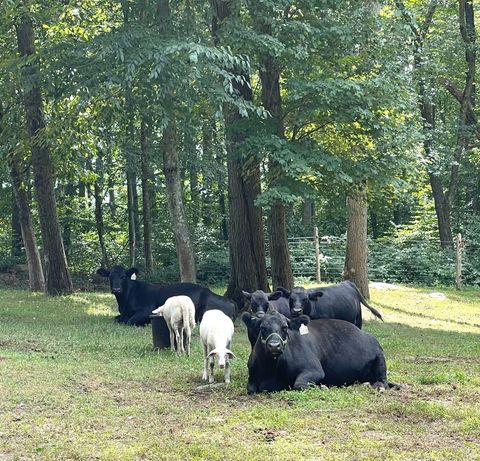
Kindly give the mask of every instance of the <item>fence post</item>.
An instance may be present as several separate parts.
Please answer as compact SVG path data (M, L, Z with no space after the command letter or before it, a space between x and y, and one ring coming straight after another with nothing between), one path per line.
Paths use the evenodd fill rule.
M314 234L315 256L315 274L316 280L317 282L321 282L320 261L320 257L319 238L318 227L314 225Z
M461 233L458 233L456 237L455 252L455 263L456 273L455 282L455 286L457 290L461 290L462 284L462 247L463 245Z

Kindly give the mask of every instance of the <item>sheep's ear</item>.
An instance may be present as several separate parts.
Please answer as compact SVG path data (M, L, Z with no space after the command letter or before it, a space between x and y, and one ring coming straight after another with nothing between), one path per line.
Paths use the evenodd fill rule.
M247 300L250 301L252 296L252 294L248 292L242 290L242 293Z
M131 267L131 268L126 270L126 273L127 277L133 280L136 280L136 274L138 274L138 269L135 267Z
M100 268L95 272L99 275L103 277L109 277L111 271L104 268Z
M152 314L159 315L159 316L163 316L164 305L163 305L161 306L160 306L154 310L153 309Z
M208 355L207 357L209 358L217 354L218 353L217 349L213 349Z
M308 325L310 322L310 317L306 315L301 315L292 319L289 319L288 324L289 324L289 328L293 330L299 330L299 329L303 323L303 325Z
M226 352L227 356L228 354L229 359L236 359L236 356L235 355L231 350L227 349Z

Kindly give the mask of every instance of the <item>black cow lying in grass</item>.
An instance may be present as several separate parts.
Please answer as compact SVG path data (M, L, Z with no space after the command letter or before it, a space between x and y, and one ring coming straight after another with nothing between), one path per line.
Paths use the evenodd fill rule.
M345 281L335 285L319 288L306 289L302 287L295 287L290 291L282 287L277 288L289 301L291 316L295 317L305 313L312 319L341 319L355 324L358 328L362 328L362 319L361 304L365 305L375 316L383 320L382 316L378 310L369 305L354 283L350 281Z
M282 314L291 319L291 316L288 297L284 296L282 291L276 291L272 293L266 293L261 290L257 290L251 293L242 290L242 292L250 310L258 319L264 316L270 306Z
M249 394L291 389L300 390L307 388L311 384L321 384L329 386L340 386L368 382L374 387L384 389L395 386L387 382L386 371L386 364L383 351L375 337L359 329L351 323L337 319L310 320L305 314L290 320L273 310L269 310L263 318L259 319L246 312L242 318L252 335L258 334L258 338L248 360L249 375L247 389Z
M101 268L97 270L97 274L109 278L111 291L115 295L118 305L119 315L115 318L118 322L130 325L142 326L151 322L149 317L154 309L164 304L169 297L180 295L185 295L191 298L195 306L195 322L200 322L204 312L210 309L218 309L234 320L237 314L237 309L235 303L229 299L214 293L206 287L191 283L179 283L162 286L131 279L132 275L139 271L135 268L125 269L121 266L115 266L110 270Z

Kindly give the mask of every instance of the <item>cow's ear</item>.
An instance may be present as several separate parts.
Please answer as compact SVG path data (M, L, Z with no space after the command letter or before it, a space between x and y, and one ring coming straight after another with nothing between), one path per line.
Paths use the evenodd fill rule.
M299 329L303 323L303 325L308 325L309 322L310 324L310 317L306 315L303 314L299 316L292 319L289 319L288 324L289 322L289 328L293 330L299 330Z
M136 267L132 267L128 269L127 268L126 273L127 277L132 279L134 280L137 278L132 278L132 276L138 274L138 269Z
M279 290L278 290L274 292L269 294L268 296L268 300L277 300L281 297L283 296L283 292Z
M290 291L285 288L280 286L276 288L275 292L281 292L283 297L288 298L290 297L291 291Z
M308 295L309 299L314 301L323 296L323 289L321 288L313 288L315 289L311 289L307 290Z
M111 271L104 268L100 268L95 272L99 275L103 277L109 277Z
M242 316L242 320L247 327L250 327L255 326L261 321L249 312L245 312Z
M247 299L246 300L250 301L252 296L252 293L247 292L242 290L242 292L243 296Z

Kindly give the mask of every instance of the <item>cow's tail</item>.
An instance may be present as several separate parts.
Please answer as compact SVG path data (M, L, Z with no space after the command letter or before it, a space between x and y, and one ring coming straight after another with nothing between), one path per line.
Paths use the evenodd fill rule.
M382 314L376 309L368 304L368 303L356 285L356 284L350 281L350 282L355 288L359 296L359 298L362 304L368 308L372 313L374 315L381 320L384 321Z

